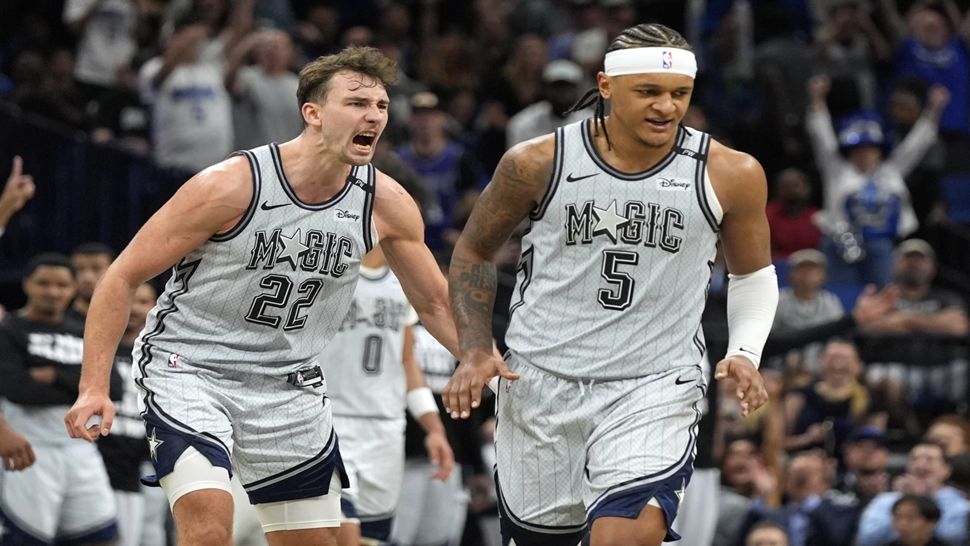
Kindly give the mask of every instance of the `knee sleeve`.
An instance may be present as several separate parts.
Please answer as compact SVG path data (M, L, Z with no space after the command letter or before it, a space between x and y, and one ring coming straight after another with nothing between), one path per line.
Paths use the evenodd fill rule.
M339 527L344 520L341 509L340 498L341 483L338 475L334 472L328 494L309 498L257 504L254 505L264 533L276 531L307 529L329 527Z
M178 458L171 473L161 478L159 482L169 501L170 508L174 508L176 501L187 493L204 489L222 489L231 495L231 487L229 473L225 468L212 465L208 459L193 447L188 447Z

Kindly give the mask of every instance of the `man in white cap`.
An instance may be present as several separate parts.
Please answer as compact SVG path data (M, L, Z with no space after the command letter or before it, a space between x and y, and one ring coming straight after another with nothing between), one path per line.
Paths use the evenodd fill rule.
M705 349L700 323L718 240L722 245L730 275L727 310L730 333L726 358L718 362L714 377L733 381L743 416L767 402L767 394L758 367L778 299L776 274L770 256L765 174L756 159L712 141L708 134L680 125L690 103L697 66L691 47L678 32L659 24L643 24L621 31L608 48L597 86L578 102L579 108L595 105L594 117L520 144L505 153L456 244L449 275L452 306L460 336L460 364L442 395L451 417L467 418L480 403L482 387L498 374L496 447L498 500L504 543L520 546L575 546L588 528L594 546L654 546L681 538L671 527L692 472L701 402L707 387L702 370ZM491 320L497 282L495 261L505 240L526 218L531 221L524 237L506 342L509 348L505 361L493 356Z
M544 68L542 73L543 85L543 99L525 108L516 114L509 120L506 131L506 146L510 147L527 140L554 132L559 127L580 121L593 113L588 110L567 112L580 96L580 86L584 78L582 68L572 61L561 59L549 62Z

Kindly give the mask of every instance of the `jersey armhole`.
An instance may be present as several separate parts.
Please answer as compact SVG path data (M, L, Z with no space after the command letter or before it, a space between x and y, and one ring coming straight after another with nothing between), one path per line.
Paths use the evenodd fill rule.
M236 225L227 231L222 233L218 233L209 238L211 242L225 242L231 240L241 232L249 223L254 215L259 198L261 183L261 175L258 162L254 154L250 151L234 152L230 157L241 155L245 156L249 163L252 173L252 180L253 190L251 200L245 212Z
M376 224L373 220L374 201L376 196L376 169L372 164L367 166L367 175L366 187L364 193L363 220L362 222L363 238L365 246L365 253L370 252L379 241Z
M564 129L560 127L556 129L554 137L554 152L552 173L545 192L542 199L530 214L530 218L534 221L540 220L551 202L558 187L563 163Z
M695 177L695 187L698 203L705 218L714 233L718 233L723 214L723 210L715 194L707 169L707 161L710 144L710 135L703 134L697 150Z

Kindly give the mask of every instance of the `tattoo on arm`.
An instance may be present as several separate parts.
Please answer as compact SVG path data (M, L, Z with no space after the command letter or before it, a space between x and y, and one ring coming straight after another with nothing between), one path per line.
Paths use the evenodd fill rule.
M491 182L479 198L456 246L450 267L449 280L450 299L459 334L460 350L466 352L473 350L492 351L492 315L497 284L496 266L491 260L523 219L527 217L543 192L551 169L551 153L546 154L527 148L512 149L501 159Z
M490 262L473 262L455 255L450 266L449 282L451 302L459 333L460 351L465 352L478 349L490 352L492 344L491 321L497 285L496 266Z

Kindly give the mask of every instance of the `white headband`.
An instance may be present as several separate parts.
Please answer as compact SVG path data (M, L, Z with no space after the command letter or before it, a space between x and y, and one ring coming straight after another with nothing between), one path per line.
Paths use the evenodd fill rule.
M696 59L693 53L684 49L668 47L641 47L615 50L607 53L604 60L605 73L610 76L651 73L665 73L685 75L694 78L697 71Z

